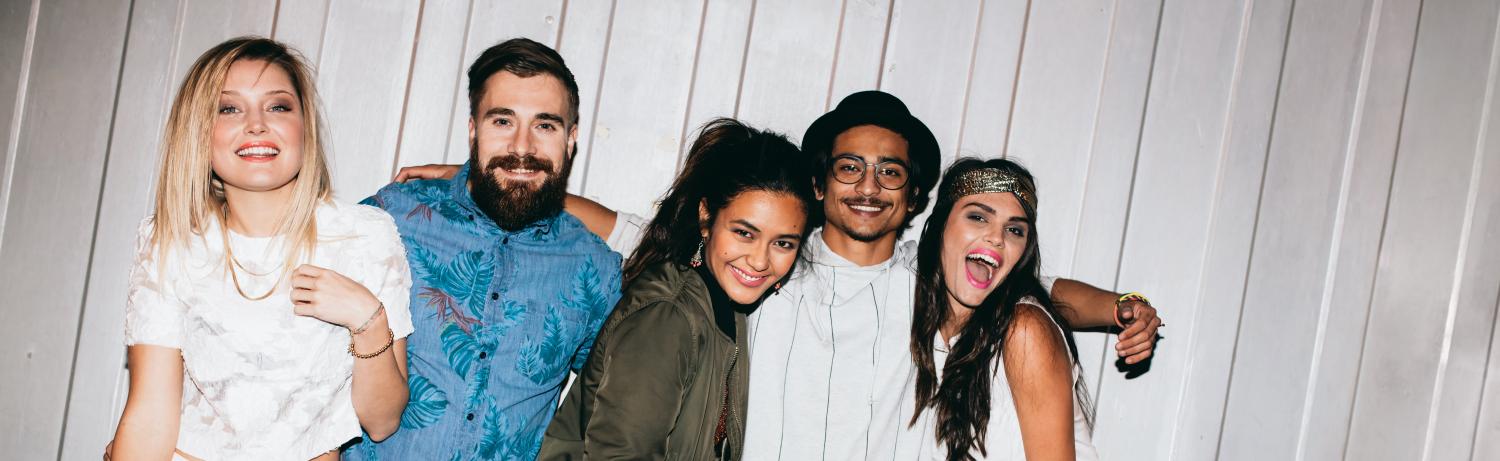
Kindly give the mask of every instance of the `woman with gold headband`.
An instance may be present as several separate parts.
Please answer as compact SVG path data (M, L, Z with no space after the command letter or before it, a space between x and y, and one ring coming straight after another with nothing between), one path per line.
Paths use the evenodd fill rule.
M301 57L280 43L262 38L247 37L228 40L206 51L191 67L173 103L165 129L154 216L142 222L125 308L125 333L130 369L130 389L111 452L107 447L105 459L338 459L337 449L364 434L380 440L396 430L408 398L405 338L413 330L408 311L410 276L400 237L390 216L369 206L333 204L313 76Z
M1091 420L1072 335L1037 277L1040 260L1036 222L1037 199L1034 179L1026 169L1003 158L983 161L971 158L958 160L943 176L934 208L923 229L917 255L918 272L911 349L917 369L916 398L918 414L911 423L924 425L932 434L925 459L1011 459L1046 460L1098 459L1089 437Z

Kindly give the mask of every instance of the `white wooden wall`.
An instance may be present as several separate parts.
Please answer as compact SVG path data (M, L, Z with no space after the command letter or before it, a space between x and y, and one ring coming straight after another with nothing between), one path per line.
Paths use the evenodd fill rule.
M712 116L733 116L798 137L808 123L854 90L877 88L899 95L934 129L948 160L959 154L1019 157L1039 175L1046 270L1096 284L1152 294L1169 325L1148 371L1121 372L1109 352L1112 336L1082 334L1086 367L1099 404L1096 442L1107 460L1294 459L1500 459L1500 356L1495 315L1500 298L1500 65L1500 0L969 0L665 0L187 1L0 0L0 366L0 452L10 459L97 459L124 401L122 305L136 222L149 212L158 140L174 89L197 54L227 37L257 33L290 42L315 62L330 124L338 198L355 201L382 186L398 166L466 159L464 68L485 46L521 35L558 47L579 79L583 119L572 190L620 209L645 215L674 174L691 131Z

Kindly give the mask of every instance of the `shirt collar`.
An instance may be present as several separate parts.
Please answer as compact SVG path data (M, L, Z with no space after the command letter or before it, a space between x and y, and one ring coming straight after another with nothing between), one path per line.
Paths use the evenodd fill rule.
M810 263L822 266L841 268L852 268L873 271L883 270L899 262L909 259L911 250L907 242L897 241L892 257L884 261L872 265L862 266L850 261L832 250L823 238L824 229L820 227L809 234L803 257Z

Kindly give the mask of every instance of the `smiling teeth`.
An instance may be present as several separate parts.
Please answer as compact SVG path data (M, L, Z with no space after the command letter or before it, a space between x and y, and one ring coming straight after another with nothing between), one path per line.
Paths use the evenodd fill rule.
M534 172L536 170L528 169L512 169L511 172L521 174L529 174Z
M236 155L245 156L259 156L276 155L279 153L279 149L273 147L263 146L259 146L255 147L251 147L240 150L236 152Z
M730 266L737 274L746 280L752 282L758 281L765 278L767 276L752 276L748 274L734 266Z
M858 211L867 212L877 212L882 209L878 207L866 206L854 205L850 205L850 207Z
M967 259L974 260L984 263L993 267L998 267L998 262L991 256L979 253L968 254Z

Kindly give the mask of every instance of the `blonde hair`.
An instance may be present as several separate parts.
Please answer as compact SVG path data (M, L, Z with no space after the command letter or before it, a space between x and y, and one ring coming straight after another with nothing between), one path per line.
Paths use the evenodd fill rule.
M240 60L262 61L279 66L288 74L300 106L303 119L302 166L293 181L292 198L277 227L277 235L286 238L283 275L304 258L310 258L318 240L315 213L318 205L331 199L330 177L321 139L319 113L313 74L299 53L278 42L261 37L239 37L224 42L208 50L196 60L188 72L172 105L163 136L161 167L156 187L156 207L151 244L159 264L171 250L182 247L193 237L204 238L209 223L220 220L226 210L223 185L211 167L211 137L218 111L219 97L232 64Z

